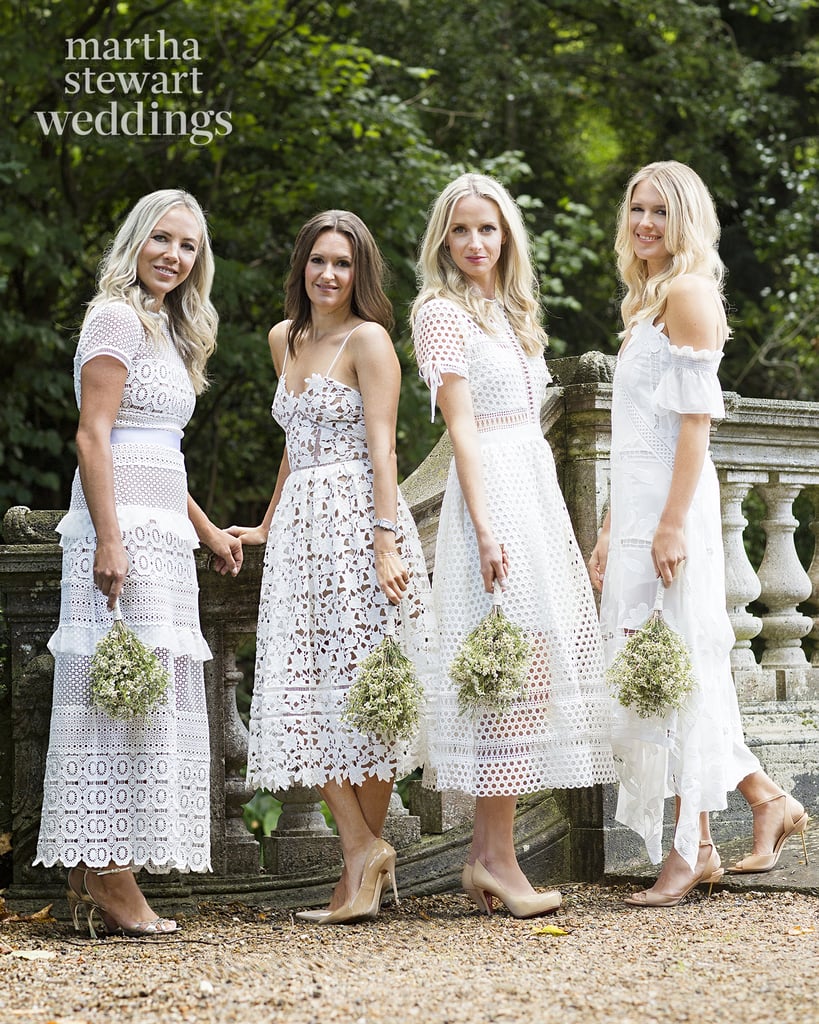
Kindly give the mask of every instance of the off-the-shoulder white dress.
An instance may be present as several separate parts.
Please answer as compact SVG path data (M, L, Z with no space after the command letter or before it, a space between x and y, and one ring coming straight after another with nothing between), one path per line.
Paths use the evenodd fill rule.
M664 598L665 620L684 637L692 657L698 688L681 711L645 720L617 704L613 732L613 746L620 786L616 818L636 831L644 840L652 862L661 861L664 799L675 794L682 800L674 846L693 868L696 862L699 838L698 813L726 808L727 794L746 776L761 767L746 746L730 666L734 636L726 610L724 568L718 478L708 453L685 523L687 558ZM682 414L708 414L716 420L725 416L722 394L717 374L722 352L672 346L661 325L645 320L636 324L616 367L613 392L611 467L611 537L601 605L601 624L608 665L630 632L641 628L653 607L658 580L651 557L652 542L670 487Z

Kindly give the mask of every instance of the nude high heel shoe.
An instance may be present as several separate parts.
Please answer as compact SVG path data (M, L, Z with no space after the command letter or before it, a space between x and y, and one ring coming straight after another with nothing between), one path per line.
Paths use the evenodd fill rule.
M462 887L471 900L478 906L478 908L488 915L492 914L492 896L482 891L475 886L473 875L473 865L466 863L463 869L461 880Z
M318 923L332 912L327 909L316 909L298 912L294 915L296 919L311 923Z
M711 852L701 872L680 893L665 893L647 890L635 893L623 899L628 906L643 907L675 907L698 885L708 883L708 895L710 899L713 885L723 877L724 870L720 865L720 859L713 842L701 841L699 847L711 846Z
M552 891L522 896L514 896L502 887L480 861L476 861L472 866L470 883L475 895L468 890L471 897L490 915L492 908L492 896L501 901L515 918L528 918L548 913L557 910L563 901L560 892Z
M791 796L784 794L759 801L750 805L751 809L778 800L783 799L783 815L782 830L775 843L772 853L764 854L748 855L729 868L729 873L761 873L771 871L778 862L785 842L793 833L801 836L806 866L809 861L805 836L809 819L808 813L802 808L802 813L795 817L793 813L793 805L800 806Z
M361 884L357 893L349 903L315 920L319 924L340 924L375 918L379 912L384 888L388 882L392 884L396 905L399 901L395 877L395 851L387 842L377 838L370 846L365 861Z

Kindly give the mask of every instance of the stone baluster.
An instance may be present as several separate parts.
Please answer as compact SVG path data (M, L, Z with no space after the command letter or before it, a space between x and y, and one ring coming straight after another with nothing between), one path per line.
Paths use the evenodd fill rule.
M274 793L275 797L282 802L282 809L275 829L272 835L262 840L265 869L268 873L286 877L301 877L319 872L328 871L341 866L341 847L339 839L328 826L320 806L321 794L317 788L294 785L287 790Z
M247 783L243 773L247 763L248 731L238 712L236 690L243 677L243 673L238 667L236 661L236 646L241 637L224 633L223 711L225 836L228 871L235 874L255 874L260 870L259 846L244 823L244 804L250 800L254 791Z
M420 840L421 832L420 817L410 813L404 805L397 789L393 787L387 814L382 834L384 839L391 843L397 850L401 850Z
M812 588L811 581L799 561L794 542L794 532L798 522L793 515L792 506L804 483L804 479L786 473L772 474L771 481L758 487L766 505L767 515L762 524L767 540L765 552L758 574L762 589L761 599L769 610L762 617L763 623L761 634L766 643L761 662L767 668L801 671L809 667L800 641L813 629L813 620L799 613L796 606L810 596Z
M762 620L749 612L746 607L761 595L761 584L748 558L745 548L743 534L748 522L742 511L742 504L753 485L768 482L768 473L741 472L725 469L720 472L723 537L725 560L726 605L736 639L735 645L731 653L731 663L733 670L755 670L757 666L751 647L751 640L759 634L762 628Z
M809 637L815 642L815 647L811 662L814 667L819 667L819 485L815 485L809 489L813 510L813 517L810 528L814 538L814 551L812 561L807 573L812 584L812 591L810 603L814 611L814 625Z

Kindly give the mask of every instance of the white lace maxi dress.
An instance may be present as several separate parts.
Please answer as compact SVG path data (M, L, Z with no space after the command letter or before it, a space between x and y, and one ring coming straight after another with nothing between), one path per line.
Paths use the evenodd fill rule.
M55 658L53 705L37 863L102 867L111 862L144 866L153 871L210 869L209 746L202 663L211 656L198 625L198 589L193 554L198 542L187 512L187 481L179 440L195 405L195 395L184 366L164 325L165 345L157 347L150 341L132 308L121 302L99 308L83 328L74 362L76 401L81 402L80 373L85 362L97 355L112 355L128 368L124 393L111 436L117 515L131 565L120 600L124 621L167 667L171 680L166 704L157 706L147 717L121 723L90 707L88 667L96 644L112 627L106 598L93 584L95 534L77 471L73 484L70 509L58 526L63 550L62 598L59 626L48 645Z
M582 787L615 779L609 743L610 703L603 681L603 659L597 613L588 577L557 480L552 451L540 428L540 410L549 376L543 357L526 357L499 306L499 335L491 337L452 301L436 299L425 303L415 320L414 341L421 375L431 388L434 417L436 390L446 372L468 379L480 439L482 468L492 530L510 555L509 586L502 605L507 616L526 630L535 646L524 697L502 716L490 711L474 719L458 714L456 688L446 672L461 642L491 609L492 598L483 588L476 537L452 460L440 516L433 581L434 606L440 629L442 670L431 711L428 763L424 783L483 796L523 794L551 787Z
M743 778L761 766L745 745L729 657L735 639L726 610L719 488L715 468L708 453L685 524L687 555L683 568L664 596L665 620L683 636L690 651L699 687L681 712L644 719L616 704L613 744L620 786L616 818L641 835L653 863L661 861L664 799L675 794L682 799L674 846L692 867L696 864L699 838L698 813L726 808L726 795ZM625 633L641 628L652 609L658 584L650 547L670 487L681 414L705 414L722 419L725 410L717 374L722 353L672 346L659 327L646 320L636 325L615 370L612 414L611 485L611 540L602 596L601 621L608 664L625 642Z
M276 792L297 784L312 786L347 780L356 785L373 776L383 780L408 774L423 761L423 729L412 741L389 742L386 738L362 733L341 720L349 690L365 657L381 642L387 629L389 603L378 586L373 547L373 474L367 444L361 392L330 376L341 349L325 375L312 374L299 394L289 392L285 366L277 387L271 412L285 432L290 471L273 518L266 547L258 624L255 682L251 710L247 776L250 784ZM397 544L411 579L396 617L396 639L415 665L422 685L428 683L437 645L426 566L414 522L399 491Z

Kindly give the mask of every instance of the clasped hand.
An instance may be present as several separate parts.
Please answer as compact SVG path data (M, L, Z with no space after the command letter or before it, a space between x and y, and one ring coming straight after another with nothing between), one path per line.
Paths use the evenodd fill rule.
M243 562L242 541L228 530L218 530L207 542L213 556L209 566L222 575L229 573L234 576L238 575Z

